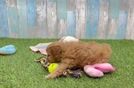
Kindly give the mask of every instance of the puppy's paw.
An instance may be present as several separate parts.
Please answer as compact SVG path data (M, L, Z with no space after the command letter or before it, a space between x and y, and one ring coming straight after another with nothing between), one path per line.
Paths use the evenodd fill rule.
M50 75L46 75L45 78L46 79L50 79Z
M45 79L52 79L56 78L56 75L49 74L45 76Z

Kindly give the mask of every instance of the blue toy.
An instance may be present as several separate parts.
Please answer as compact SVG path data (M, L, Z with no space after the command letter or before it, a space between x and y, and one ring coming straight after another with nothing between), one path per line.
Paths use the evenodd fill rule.
M7 46L2 46L4 47L0 48L0 55L5 55L14 54L16 51L16 49L14 45L5 45Z

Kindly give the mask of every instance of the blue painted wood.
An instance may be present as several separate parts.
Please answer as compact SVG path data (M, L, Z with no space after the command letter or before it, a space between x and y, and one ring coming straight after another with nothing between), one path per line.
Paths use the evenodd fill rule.
M86 0L86 6L85 4L85 0L0 0L0 37L4 37L25 38L58 38L67 35L75 36L81 38L91 39L95 38L99 38L98 34L101 33L102 38L107 39L134 39L134 34L133 27L134 23L132 19L134 18L133 15L133 6L133 0L128 0L126 3L126 0ZM85 24L86 26L86 31L85 28ZM100 28L98 31L98 27ZM85 13L86 10L86 15Z
M19 19L17 11L17 4L16 0L8 0L7 2L8 16L9 32L10 37L15 37L15 38L19 37L18 32L19 34L19 29L18 22L19 24Z
M126 34L125 40L126 39L133 39L134 41L134 19L133 21L134 17L134 4L133 6L134 0L129 0L128 5L128 10L127 8L128 13L127 26L126 31L127 29Z
M47 23L46 19L47 21L47 15L46 17L47 12L46 8L47 10L47 0L37 0L36 3L36 15L37 13L36 21L36 25L37 25L36 29L37 27L36 32L37 32L35 36L38 36L40 38L47 38L48 34Z
M30 33L28 32L27 27L28 27L27 24L27 11L26 0L17 0L17 5L19 20L19 24L18 22L19 29L19 33L18 33L20 38L24 38L28 37Z
M99 19L98 29L97 38L100 39L104 39L106 36L106 32L108 24L108 12L109 4L108 0L100 0L100 7L99 16L100 14Z
M8 23L7 14L7 9L5 0L0 0L0 37L9 37Z
M57 7L56 0L47 0L47 13L46 11L47 15L47 27L49 36L48 34L47 38L53 38L57 37L58 33L57 26L57 12L56 5Z
M19 20L17 12L15 8L8 8L8 16L9 22L8 20L9 26L9 31L10 29L9 33L10 31L10 36L13 37L20 37L18 36L19 28L18 24Z
M67 14L67 35L71 36L75 36L76 30L76 21L75 12L73 11L68 11Z
M67 0L57 0L57 13L58 19L62 19L66 20L67 18Z
M120 11L119 18L119 22L118 29L116 37L118 39L124 39L125 37L126 30L127 22L128 13L124 11Z
M57 21L58 31L59 29L58 37L61 37L67 35L67 0L57 0Z
M86 29L86 33L85 34L86 38L96 38L97 34L98 23L99 17L99 7L100 3L99 5L100 1L98 0L87 0L87 20Z
M27 19L28 27L32 27L36 26L36 0L27 0Z
M120 1L119 3L120 0L109 0L110 7L109 8L109 13L110 17L112 17L114 19L118 19L119 15L119 5Z
M116 38L117 31L118 29L119 15L119 8L120 4L119 6L120 0L109 0L109 16L108 23L108 27L106 31L106 38L108 39L112 39Z

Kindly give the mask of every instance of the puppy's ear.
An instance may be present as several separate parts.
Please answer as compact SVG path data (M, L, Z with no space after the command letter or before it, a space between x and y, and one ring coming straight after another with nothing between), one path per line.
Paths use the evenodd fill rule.
M58 45L53 45L55 46L50 46L48 49L50 53L54 56L60 55L62 52L62 48Z

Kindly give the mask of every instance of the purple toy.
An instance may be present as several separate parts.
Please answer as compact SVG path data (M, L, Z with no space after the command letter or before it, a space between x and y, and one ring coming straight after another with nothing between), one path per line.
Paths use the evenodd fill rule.
M116 71L115 70L115 69L111 64L107 63L104 63L100 64L88 65L84 66L84 69L85 73L91 77L103 77L104 75L104 73L108 73Z

